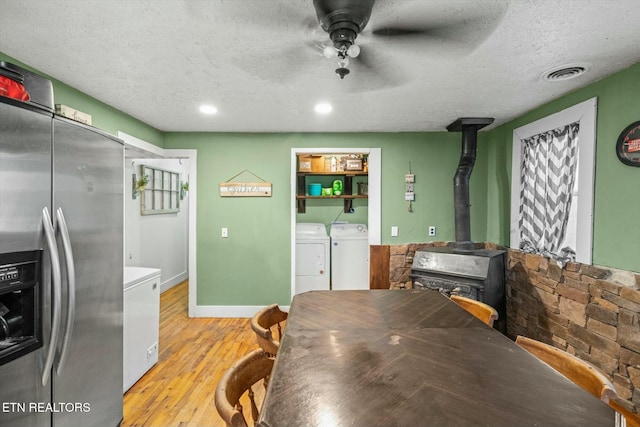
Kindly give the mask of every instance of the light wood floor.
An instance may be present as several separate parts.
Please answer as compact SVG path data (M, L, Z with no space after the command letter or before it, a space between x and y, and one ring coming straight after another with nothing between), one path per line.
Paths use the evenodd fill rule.
M247 353L258 348L248 319L208 318L188 319L187 303L188 283L186 281L161 294L159 362L124 395L124 418L121 427L216 427L224 425L217 412L213 400L214 390L223 373L238 359Z

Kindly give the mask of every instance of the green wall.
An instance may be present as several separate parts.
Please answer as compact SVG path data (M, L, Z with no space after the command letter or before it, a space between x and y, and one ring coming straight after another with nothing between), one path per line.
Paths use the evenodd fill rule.
M381 235L383 244L396 244L434 240L449 241L454 239L453 200L453 177L460 153L461 133L313 133L309 134L197 133L163 133L53 78L56 101L93 115L94 126L114 134L119 130L164 148L194 148L198 150L197 269L198 267L198 305L263 305L274 302L285 305L290 302L290 178L291 148L359 148L382 148L382 182ZM640 120L640 63L630 68L556 100L493 130L479 133L478 156L471 180L471 227L473 241L490 241L505 245L509 243L511 153L513 129L596 96L598 102L593 264L640 272L640 230L637 226L640 203L639 193L640 169L627 166L616 160L615 145L618 134L632 121ZM220 198L218 185L245 169L274 184L271 198ZM296 214L297 221L330 223L335 218L352 222L367 222L368 209L363 201L357 201L355 214L340 214L341 202L321 201L309 203L306 214ZM408 204L404 199L404 175L409 171L409 162L416 177L413 213L408 212ZM428 225L437 226L437 235L434 239L427 236ZM30 68L1 53L0 59ZM391 226L399 226L399 237L390 237ZM229 239L221 239L221 227L229 228ZM253 180L250 174L238 178Z
M54 102L57 104L63 104L88 114L92 116L92 124L93 126L113 135L117 135L117 131L121 131L155 145L162 147L163 143L163 136L162 132L104 103L95 99L76 89L23 63L18 60L0 52L0 61L6 61L33 71L51 80L53 84L54 92Z
M640 63L536 109L523 116L487 133L489 154L488 168L491 172L487 177L487 230L487 240L508 245L509 239L511 154L512 134L514 129L597 96L597 124L593 243L593 264L640 272L640 228L637 223L640 212L640 168L625 165L618 160L615 151L616 141L623 129L631 123L640 119Z
M290 303L290 284L291 162L291 148L381 148L382 186L381 220L382 226L382 243L389 244L428 241L427 225L437 226L436 240L454 240L453 203L453 178L460 154L461 133L318 133L309 134L193 133L167 133L164 138L165 148L196 148L198 152L198 201L197 222L198 305L262 305L274 302L285 305ZM219 195L219 185L245 169L273 184L272 198L224 198ZM472 175L472 239L480 241L486 240L486 199L483 184L486 180L486 151L480 143L478 164ZM296 214L297 222L320 222L328 224L336 218L351 222L366 222L366 208L356 203L356 213L339 215L341 202L319 201L308 205L306 214ZM404 175L409 171L409 161L416 178L415 188L416 196L412 213L408 212L408 204L404 199L405 186ZM399 237L389 237L392 225L399 226ZM245 172L238 180L254 181L258 179ZM229 228L229 238L220 238L221 227Z

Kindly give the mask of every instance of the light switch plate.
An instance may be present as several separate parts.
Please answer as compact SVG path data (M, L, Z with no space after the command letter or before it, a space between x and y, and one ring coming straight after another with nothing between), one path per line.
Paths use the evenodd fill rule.
M392 226L391 229L391 237L397 237L398 235L398 227L396 226Z
M228 228L224 227L221 230L221 237L224 238L228 238Z

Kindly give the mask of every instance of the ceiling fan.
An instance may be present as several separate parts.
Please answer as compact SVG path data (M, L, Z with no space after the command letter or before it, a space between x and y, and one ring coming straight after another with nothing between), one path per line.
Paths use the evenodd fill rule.
M335 71L342 79L351 72L348 68L349 58L356 58L360 52L359 46L355 45L355 40L360 32L365 28L369 20L375 0L314 0L313 2L318 20L322 29L328 33L333 44L325 47L322 52L326 58L338 58L338 67Z

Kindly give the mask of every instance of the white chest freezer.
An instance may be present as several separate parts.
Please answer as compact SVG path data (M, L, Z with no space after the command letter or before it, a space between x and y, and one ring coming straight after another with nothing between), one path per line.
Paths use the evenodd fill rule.
M128 267L124 267L123 334L123 389L124 393L143 376L158 360L161 269L138 267Z

